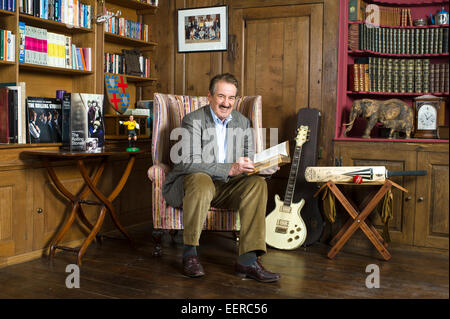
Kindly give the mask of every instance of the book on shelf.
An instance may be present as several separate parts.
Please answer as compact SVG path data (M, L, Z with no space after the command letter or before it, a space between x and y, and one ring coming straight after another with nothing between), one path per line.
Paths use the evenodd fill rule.
M15 10L16 6L16 0L0 0L0 10L2 10L14 12L17 10Z
M44 19L50 20L78 27L91 28L92 5L85 4L78 0L12 0L15 1L19 1L19 11L23 13Z
M103 101L103 95L99 94L79 93L65 93L63 97L63 122L65 126L63 136L63 147L67 148L71 151L88 151L97 152L102 150L105 144L105 135Z
M355 64L348 64L348 79L347 86L349 91L364 91L375 92L398 93L425 93L432 92L441 93L448 92L448 63L441 63L437 64L431 63L431 59L401 59L373 57L355 59Z
M48 31L45 29L27 25L21 21L19 23L19 36L20 40L19 51L19 61L25 63L42 65L63 68L91 71L91 48L77 48L72 41L72 37ZM82 49L84 54L80 60L76 53L78 49ZM75 49L75 55L73 52Z
M427 92L431 92L429 86L429 73L430 67L429 69L430 64L430 60L428 59L423 59L422 62L422 92L429 93Z
M126 66L126 58L123 54L104 53L104 72L107 73L122 74L126 74L130 75ZM151 76L150 69L151 71L150 64L150 57L146 57L141 54L138 57L138 63L140 70L140 76L148 78Z
M8 90L9 119L10 143L26 144L26 100L25 102L26 94L26 87L25 82L13 82L11 83L0 83L0 87L6 87Z
M13 32L9 30L1 30L0 28L0 60L14 62L15 60L15 34L11 33Z
M62 140L62 101L56 98L38 97L27 97L27 104L26 108L27 118L27 141L32 144L37 143L60 143Z
M0 87L0 123L3 125L0 125L0 143L9 143L10 139L8 138L10 137L9 132L9 110L8 95L8 91L9 91L7 87Z
M153 124L153 108L154 100L138 100L140 101L136 101L136 107L134 111L140 112L138 111L143 110L144 110L148 112L147 123L146 128L147 126L148 134L147 134L150 138L152 136Z
M348 45L350 50L354 51L359 50L367 50L380 53L395 54L437 54L448 53L448 27L408 28L399 28L385 27L369 28L365 23L349 24Z
M144 41L149 42L149 25L127 19L122 17L116 17L113 12L107 11L106 10L106 14L112 16L111 18L107 19L104 25L104 31L122 36Z
M366 5L364 1L360 0L349 0L348 17L349 21L363 21L365 18L365 11Z

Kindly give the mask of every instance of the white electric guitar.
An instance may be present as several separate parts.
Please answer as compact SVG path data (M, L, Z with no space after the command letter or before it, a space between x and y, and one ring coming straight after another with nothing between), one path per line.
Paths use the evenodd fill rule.
M308 126L302 126L297 130L296 145L285 195L284 202L280 200L279 195L275 195L275 208L270 214L266 216L266 243L270 246L280 249L289 250L295 249L302 245L306 239L307 229L305 224L300 214L301 210L305 203L304 198L297 203L292 203L297 175L301 155L302 145L307 141Z

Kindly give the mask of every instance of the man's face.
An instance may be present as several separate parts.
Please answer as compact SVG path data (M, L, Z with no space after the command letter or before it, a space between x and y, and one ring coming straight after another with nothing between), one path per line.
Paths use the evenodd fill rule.
M208 92L208 99L211 107L213 111L220 120L225 120L231 113L233 109L236 98L237 88L232 84L228 83L224 81L220 81L216 83L216 89L214 95Z

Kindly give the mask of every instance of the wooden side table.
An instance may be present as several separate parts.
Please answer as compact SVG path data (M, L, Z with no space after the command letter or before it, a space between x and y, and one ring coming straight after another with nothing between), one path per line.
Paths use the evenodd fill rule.
M329 259L333 259L359 227L372 243L384 259L387 260L391 259L391 255L387 249L387 244L372 224L366 219L384 196L393 186L405 192L409 192L407 190L389 179L387 179L380 185L380 189L371 198L367 198L365 201L367 203L360 213L350 199L345 197L345 196L333 181L329 181L321 186L314 196L317 196L326 186L332 192L350 216L350 217L340 230L330 242L332 246L328 254ZM352 185L360 187L367 185L374 185L374 183L367 183L363 185L353 184ZM342 184L349 184L347 183L339 183Z
M109 212L114 224L119 230L130 242L133 246L134 242L133 239L121 224L112 203L119 194L125 185L130 174L138 154L143 153L143 151L130 152L120 151L107 151L99 153L77 152L71 152L59 150L50 150L48 151L24 151L22 154L39 158L43 163L51 179L56 187L72 204L72 209L61 229L53 240L50 247L50 258L54 257L56 249L68 250L77 253L77 264L82 265L82 258L85 253L88 246L97 235L101 228L107 212ZM107 159L113 156L128 156L128 163L120 179L112 192L108 195L103 194L97 187L99 181L104 170ZM61 161L64 160L75 160L85 183L78 194L73 194L61 183L52 166L52 162ZM73 223L77 214L81 221L90 231L80 248L73 248L59 245L62 239ZM96 221L93 226L88 220L82 209L82 205L99 205L101 209ZM100 159L100 163L94 173L90 176L83 161L94 158ZM98 201L90 201L85 198L92 192Z

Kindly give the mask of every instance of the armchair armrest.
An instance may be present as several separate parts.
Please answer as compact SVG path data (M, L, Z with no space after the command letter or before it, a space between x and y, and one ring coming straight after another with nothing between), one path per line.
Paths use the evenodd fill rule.
M153 182L155 182L159 181L159 183L163 184L165 179L165 176L166 172L170 171L170 169L169 165L161 163L152 166L148 169L147 174L148 178Z

